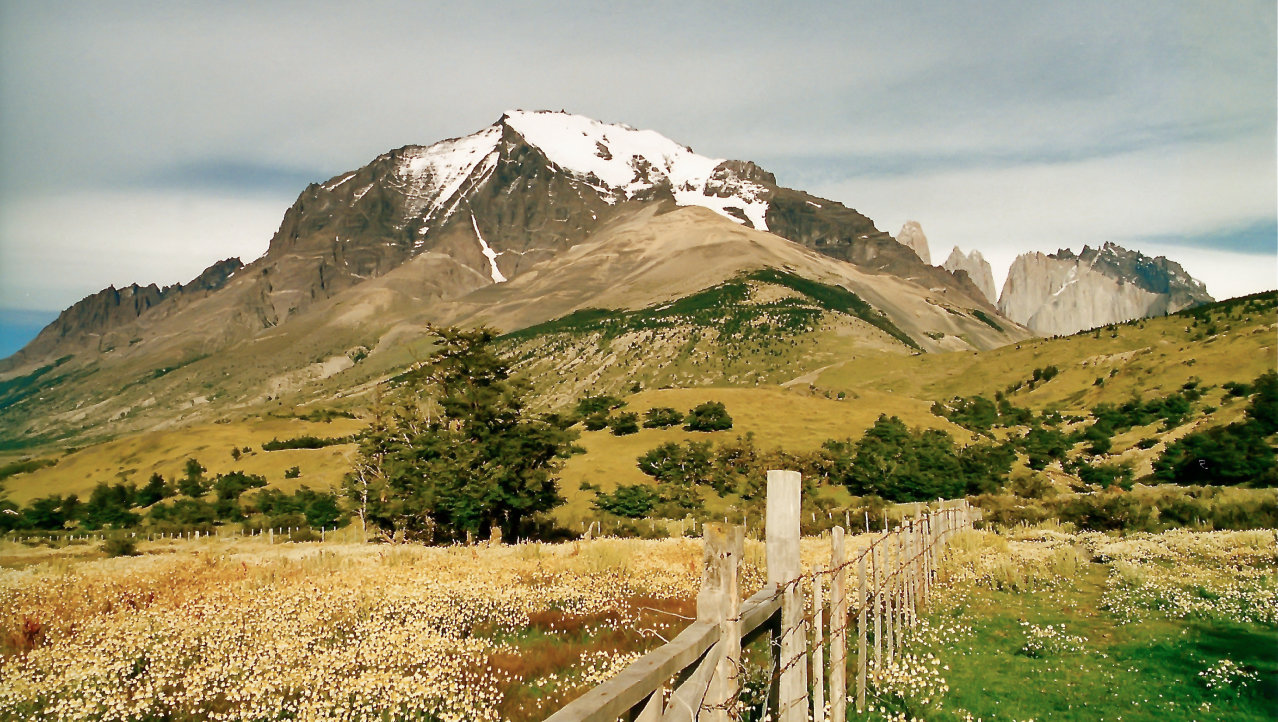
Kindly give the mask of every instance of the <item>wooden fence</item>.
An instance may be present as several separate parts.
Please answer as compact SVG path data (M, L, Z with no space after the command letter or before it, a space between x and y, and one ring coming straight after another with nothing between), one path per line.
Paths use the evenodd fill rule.
M0 535L0 539L21 543L34 543L60 541L73 542L87 542L104 541L110 538L130 538L138 542L145 541L261 538L275 544L277 533L282 541L289 541L294 534L304 532L325 542L331 533L338 531L339 527L322 527L318 529L308 527L278 527L263 529L217 529L189 530L172 532L129 531L19 532L11 532Z
M865 709L867 668L890 664L899 652L902 632L916 622L918 611L927 605L945 548L955 533L970 526L980 513L962 501L903 522L897 529L875 535L854 556L847 553L844 528L832 529L831 559L805 574L800 566L800 474L790 471L768 471L766 519L766 584L760 592L742 601L738 574L743 552L743 527L720 524L704 525L703 579L697 602L697 619L667 644L649 652L618 674L551 715L545 722L612 722L617 719L651 722L670 720L721 722L739 718L738 703L742 690L743 648L765 633L769 635L770 686L767 704L775 721L845 720L849 670L854 670L855 707Z

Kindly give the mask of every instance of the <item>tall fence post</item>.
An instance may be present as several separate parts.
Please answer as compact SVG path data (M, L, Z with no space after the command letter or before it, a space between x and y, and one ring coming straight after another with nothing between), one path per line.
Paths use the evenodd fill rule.
M768 470L767 475L767 514L766 547L768 582L779 590L782 606L779 636L777 642L774 668L778 674L777 715L773 718L779 722L806 722L808 716L806 667L806 630L802 589L800 550L801 477L794 471Z
M846 709L847 689L846 682L848 605L846 585L847 578L844 528L836 526L831 531L831 567L834 571L831 580L830 645L830 719L842 722L846 719Z
M813 719L825 720L825 697L824 690L825 670L823 629L825 621L824 608L823 577L824 569L819 563L814 566L812 577L812 626L811 677Z
M733 712L732 708L740 694L741 643L739 566L743 553L744 529L740 526L708 524L702 528L705 542L703 556L703 584L698 597L698 621L717 622L720 628L716 665L701 706L703 713L696 718L713 722L728 722Z
M874 663L876 670L881 669L883 661L882 654L882 640L883 636L882 619L882 585L883 551L881 542L872 547L873 580L871 592L873 599L874 655ZM881 541L885 536L875 541Z
M866 611L868 603L867 590L867 565L866 552L859 557L858 568L858 619L857 623L858 635L857 672L857 698L856 707L858 713L863 712L865 707L867 652L867 646Z

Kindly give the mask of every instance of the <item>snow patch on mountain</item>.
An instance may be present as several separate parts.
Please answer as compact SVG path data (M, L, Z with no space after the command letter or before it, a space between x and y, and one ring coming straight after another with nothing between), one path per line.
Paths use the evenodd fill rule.
M493 250L482 236L478 228L474 214L472 212L471 217L472 224L475 234L481 245L481 251L488 260L490 265L490 272L492 280L496 283L503 283L508 280L500 271L496 262L497 257L501 254Z
M457 203L450 203L458 194L466 180L483 164L495 165L497 157L497 146L501 133L499 127L491 126L471 135L439 142L427 147L413 147L406 150L400 162L399 171L408 201L408 214L415 215L425 212L424 219L428 221L439 215L450 215Z
M737 178L726 178L714 171L724 160L702 156L654 131L637 129L624 125L608 124L583 116L559 112L529 112L516 110L505 113L506 124L543 152L552 163L580 178L601 192L606 198L629 199L664 182L669 184L678 205L706 207L740 224L748 222L756 229L766 231L767 189L756 183Z

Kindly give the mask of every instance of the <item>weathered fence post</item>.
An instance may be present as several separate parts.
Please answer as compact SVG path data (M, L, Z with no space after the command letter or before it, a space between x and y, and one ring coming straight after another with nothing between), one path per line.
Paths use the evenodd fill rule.
M716 722L727 722L734 711L729 709L740 695L741 644L739 566L743 551L744 529L740 526L709 524L704 526L703 583L698 598L698 620L719 623L720 631L717 653L713 647L711 654L717 654L717 662L703 701L699 706L706 712L696 718Z
M823 573L823 566L819 563L814 566L812 577L812 630L811 675L813 719L823 720L825 716L824 680L825 676L823 626L825 622L824 614Z
M778 714L773 718L779 722L806 722L808 709L805 661L806 633L801 575L800 546L801 478L799 472L770 470L767 474L767 511L766 546L768 582L776 587L780 593L782 607L778 649L774 668L778 675Z
M882 639L883 635L882 620L882 608L883 604L881 591L883 559L881 541L887 537L883 535L872 548L873 580L871 592L873 596L874 655L874 663L877 671L882 668Z
M846 660L848 612L846 588L846 560L844 536L844 528L836 526L831 531L831 567L834 571L831 581L830 644L830 719L842 722L846 719L846 700L847 696L846 679Z
M856 705L858 713L864 711L865 703L866 671L867 662L866 617L866 609L868 604L867 589L867 564L866 553L862 553L858 563L858 617L857 626L858 630L857 681L857 700Z
M892 556L892 546L894 542L895 535L886 537L883 543L884 575L884 621L883 625L884 635L884 651L883 658L885 664L891 665L894 660L894 637L896 584L899 575L894 574L895 565Z

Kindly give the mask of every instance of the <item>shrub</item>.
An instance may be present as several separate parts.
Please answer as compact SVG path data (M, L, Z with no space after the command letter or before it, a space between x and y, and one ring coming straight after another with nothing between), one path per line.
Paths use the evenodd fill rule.
M673 408L667 407L655 407L650 409L645 413L643 426L646 428L665 428L681 424L684 419L683 413Z
M288 479L292 479L299 478L301 473L299 466L294 466L285 471L284 478Z
M629 518L640 518L648 515L660 500L660 495L654 488L644 485L619 485L611 495L603 492L597 492L593 503L596 509Z
M616 397L608 395L601 395L597 396L587 396L578 400L575 409L577 416L586 417L601 413L606 417L611 410L625 406L626 402Z
M612 434L618 436L627 435L637 433L639 429L638 420L638 414L633 412L620 413L610 419L608 423Z
M262 451L273 451L291 449L316 449L334 445L349 443L354 439L350 437L337 437L323 438L310 435L305 435L283 440L276 438L262 445Z
M609 414L605 411L591 414L584 417L583 422L586 429L590 431L597 431L607 427L609 422Z
M114 535L107 538L103 543L103 550L109 557L132 556L137 554L135 541L132 537L123 535L117 536Z
M1133 483L1134 469L1131 462L1112 463L1092 465L1085 461L1079 460L1073 464L1075 472L1084 483L1099 485L1104 489L1116 485L1124 489L1130 489Z
M711 401L698 405L688 412L684 428L689 431L702 431L706 432L726 430L731 429L733 424L732 418L728 414L723 403Z

